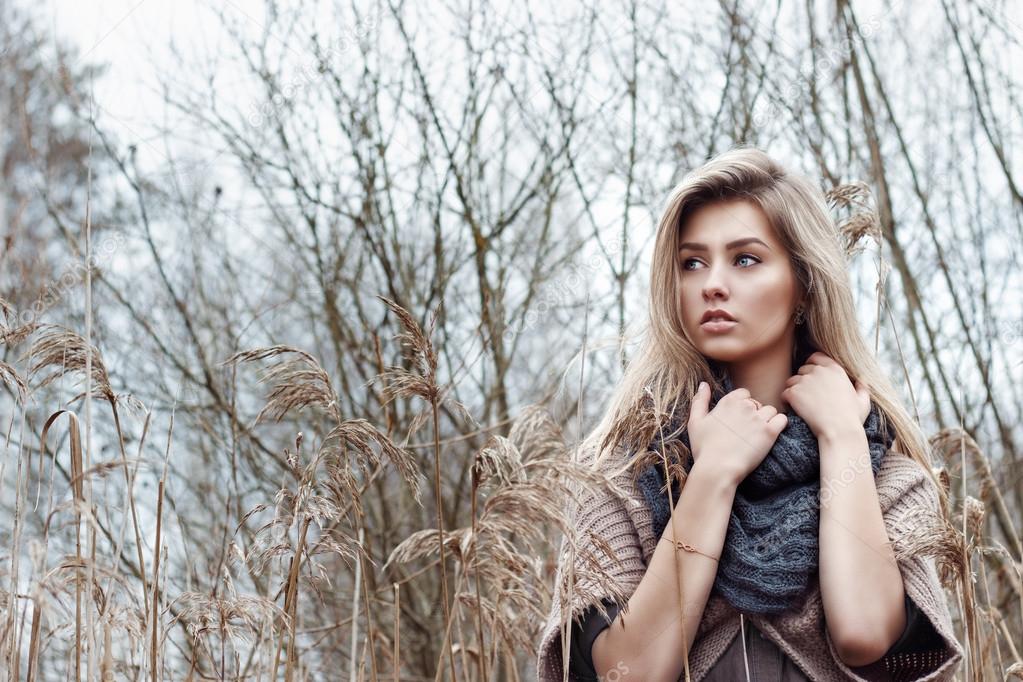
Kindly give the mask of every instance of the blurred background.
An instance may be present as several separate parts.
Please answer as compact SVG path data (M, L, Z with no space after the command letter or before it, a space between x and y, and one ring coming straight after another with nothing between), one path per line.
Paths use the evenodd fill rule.
M1021 250L1023 233L1021 6L1003 1L787 2L418 3L372 2L0 2L0 455L0 673L8 679L533 679L536 636L550 601L574 445L593 426L643 327L653 235L669 191L686 171L735 144L754 144L821 185L847 242L862 328L927 432L949 489L951 526L942 571L969 660L960 679L1023 677L1023 491Z

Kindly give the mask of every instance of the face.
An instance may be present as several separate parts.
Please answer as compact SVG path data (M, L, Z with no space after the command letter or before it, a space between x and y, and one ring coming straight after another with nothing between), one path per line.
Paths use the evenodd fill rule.
M788 252L778 240L763 211L753 203L743 200L706 204L693 212L682 227L678 257L681 270L681 301L684 324L699 351L708 358L727 363L743 361L773 350L783 349L790 353L795 338L793 316L799 297L799 284ZM701 322L705 312L712 309L724 310L735 322Z

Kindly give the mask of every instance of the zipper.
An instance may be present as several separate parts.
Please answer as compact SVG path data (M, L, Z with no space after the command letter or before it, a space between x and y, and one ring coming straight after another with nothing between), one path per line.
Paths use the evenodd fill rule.
M740 613L740 626L741 630L740 635L742 639L744 662L746 677L747 682L750 682L751 679L750 675L749 664L746 647L746 641L744 621L744 614Z

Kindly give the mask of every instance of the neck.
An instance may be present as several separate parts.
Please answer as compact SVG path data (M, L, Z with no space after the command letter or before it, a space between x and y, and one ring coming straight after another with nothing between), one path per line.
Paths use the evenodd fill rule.
M752 397L764 405L771 405L781 413L789 412L790 405L780 396L786 387L785 381L799 369L792 360L792 344L779 344L776 348L759 354L755 358L729 363L725 366L731 381L733 388L746 388ZM795 362L801 362L803 358L797 358Z

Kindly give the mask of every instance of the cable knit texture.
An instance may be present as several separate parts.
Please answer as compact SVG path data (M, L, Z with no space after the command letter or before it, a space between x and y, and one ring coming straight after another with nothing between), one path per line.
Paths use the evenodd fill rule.
M795 607L809 588L817 573L818 561L820 471L818 441L810 426L791 409L786 412L788 422L763 460L737 487L713 591L722 596L734 607L748 614L776 614ZM652 512L654 533L660 537L670 518L670 505L665 483L664 465L658 461L648 466L638 479L638 485ZM876 478L882 458L892 445L893 437L881 433L879 409L873 402L864 426L867 437L873 474ZM676 449L665 446L671 441L680 439L688 454L682 464L687 473L694 463L688 433L680 416L676 415L663 432L667 437L656 436L647 449L668 455ZM721 390L714 392L709 404L711 410L719 399L734 389L728 374L723 377ZM678 480L673 482L672 501L679 498ZM681 434L669 436L680 429Z
M624 499L607 490L583 495L567 510L571 526L575 529L576 551L568 554L567 538L563 538L553 585L562 586L571 561L575 587L566 600L557 587L540 635L537 657L537 677L543 682L580 679L571 674L563 678L571 621L605 597L614 599L627 614L627 596L631 596L642 579L658 540L652 513L631 473L623 468L627 455L620 449L609 456L609 471L616 471L612 479L629 493ZM822 681L864 680L842 662L825 626L819 583L815 573L806 592L798 600L797 607L778 614L746 614L747 619L787 654L810 679ZM928 516L936 521L939 513L938 491L919 463L892 449L882 459L875 480L887 533L897 551L913 533L918 533ZM962 660L963 650L954 633L948 604L932 559L913 555L898 561L907 594L930 621L944 641L944 649L927 659L933 666L914 680L951 680ZM699 682L707 673L740 630L739 611L721 595L712 593L707 601L689 658L691 679ZM600 569L610 577L611 585L594 575L593 557L602 557ZM592 454L582 454L584 461L592 459ZM611 592L627 595L624 600Z

